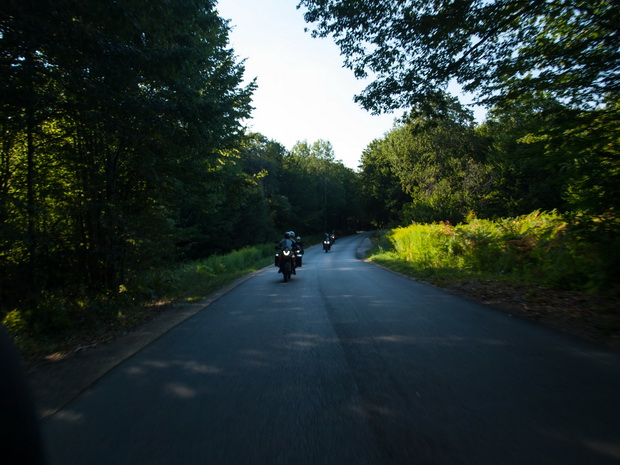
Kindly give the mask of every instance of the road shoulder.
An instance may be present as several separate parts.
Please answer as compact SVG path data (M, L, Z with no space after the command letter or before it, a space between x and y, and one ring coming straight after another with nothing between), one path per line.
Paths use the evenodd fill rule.
M152 320L102 346L80 348L64 358L33 367L27 373L30 388L38 417L43 420L53 415L81 393L115 367L138 352L182 322L203 310L223 296L262 270L260 270L242 277L208 296L204 300L193 303L172 305Z

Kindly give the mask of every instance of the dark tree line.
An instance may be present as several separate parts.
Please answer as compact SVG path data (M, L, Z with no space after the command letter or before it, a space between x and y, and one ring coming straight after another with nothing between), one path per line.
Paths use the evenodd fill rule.
M177 235L182 234L183 210L198 203L212 187L204 179L218 180L220 152L235 143L241 133L240 118L249 115L252 86L240 88L243 70L227 47L227 25L214 11L212 2L185 0L175 2L134 0L125 2L33 1L11 1L3 3L1 22L2 169L0 180L0 202L2 274L1 295L31 295L59 286L104 290L116 289L133 263L170 254Z
M263 134L246 134L242 122L251 115L253 84L242 85L244 68L228 44L228 25L218 14L214 0L138 0L85 2L76 0L5 0L0 9L0 314L15 308L35 309L50 294L61 293L69 298L116 293L131 276L151 268L276 239L287 229L305 235L334 229L344 231L418 221L460 221L472 212L480 216L512 216L538 209L557 209L590 226L583 237L618 237L619 180L618 11L610 1L513 2L508 0L449 2L343 2L305 0L308 20L316 23L316 35L334 35L349 66L360 76L370 73L378 77L357 100L372 111L407 108L407 115L389 134L367 146L359 173L342 166L328 141L300 142L289 151ZM454 78L491 108L488 121L475 125L470 113L444 91Z
M278 238L284 229L297 228L300 232L323 229L323 223L343 218L342 205L335 206L335 193L353 174L332 159L321 160L322 185L329 190L330 204L320 204L321 212L305 210L320 205L313 198L319 192L304 190L318 171L310 166L314 152L303 160L260 135L246 135L241 122L250 116L254 83L242 86L244 68L228 44L228 23L219 16L212 0L139 0L86 2L74 0L7 0L0 8L0 311L35 307L47 295L57 293L75 297L116 293L132 274L173 261L200 257Z

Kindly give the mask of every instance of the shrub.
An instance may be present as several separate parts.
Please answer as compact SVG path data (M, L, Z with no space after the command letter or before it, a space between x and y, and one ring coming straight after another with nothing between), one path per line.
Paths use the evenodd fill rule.
M593 222L572 222L555 212L544 212L536 211L530 214L514 218L491 220L468 217L468 221L454 226L448 223L416 224L392 230L387 236L392 242L394 253L390 255L375 254L374 260L399 260L407 263L410 270L426 275L458 272L461 276L498 277L525 283L534 283L567 289L600 290L607 288L613 283L617 272L620 241L614 234L592 235Z

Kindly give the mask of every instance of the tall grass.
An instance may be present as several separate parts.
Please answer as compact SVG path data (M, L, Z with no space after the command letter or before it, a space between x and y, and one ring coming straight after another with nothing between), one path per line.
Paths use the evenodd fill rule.
M448 279L489 278L505 280L524 284L533 283L563 289L601 291L617 285L618 248L620 244L617 237L602 238L598 241L583 233L589 228L571 223L555 212L536 212L515 218L492 220L468 218L467 222L454 226L448 223L416 224L390 231L387 236L390 240L391 250L377 250L370 259L423 278Z
M273 261L274 249L272 244L248 247L222 255L214 255L202 260L182 263L172 268L162 268L138 275L128 282L126 291L138 299L156 301L193 301L201 299L211 292L241 276L266 266Z

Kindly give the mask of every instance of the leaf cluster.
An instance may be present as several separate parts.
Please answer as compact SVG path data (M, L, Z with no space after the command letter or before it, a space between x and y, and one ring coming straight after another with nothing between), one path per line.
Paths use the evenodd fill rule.
M484 124L476 125L456 110L462 106L455 100L445 102L443 108L453 107L452 111L442 111L424 115L412 112L381 140L373 141L363 154L361 176L364 181L364 191L373 206L374 221L381 226L414 222L449 221L454 224L464 220L471 211L482 217L512 217L540 209L578 213L605 223L614 230L620 203L618 188L618 123L620 116L616 102L610 100L603 108L584 111L568 107L553 99L530 100L522 99L514 104L493 108Z
M620 14L616 4L609 0L556 0L552 1L492 0L434 1L410 0L395 2L388 0L363 1L301 0L297 6L305 8L305 21L314 26L312 32L315 37L332 36L344 56L344 64L360 78L370 77L372 81L356 99L364 108L376 112L425 104L443 93L451 81L456 80L466 90L476 95L479 103L490 104L513 100L524 94L547 94L578 108L595 108L605 96L618 93L620 78Z

